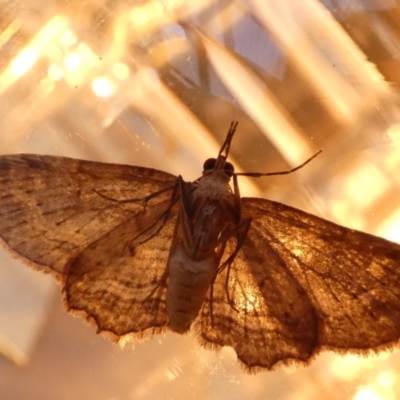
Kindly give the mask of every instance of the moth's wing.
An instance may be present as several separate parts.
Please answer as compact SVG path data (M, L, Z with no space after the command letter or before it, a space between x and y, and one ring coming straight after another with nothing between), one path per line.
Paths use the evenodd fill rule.
M234 348L239 359L250 372L260 367L271 369L279 360L294 359L306 361L310 356L318 344L318 324L317 313L304 290L285 266L278 254L273 253L262 240L253 241L252 237L258 233L250 226L247 239L229 269L229 277L228 286L226 285L228 268L218 275L196 322L195 330L199 333L202 344L208 347L230 346ZM226 245L226 255L232 254L236 243L232 238Z
M176 177L160 171L130 166L98 163L51 156L16 155L0 157L0 236L13 251L31 261L32 265L55 274L63 283L63 290L66 306L70 312L77 312L96 324L98 331L107 333L119 340L128 334L142 335L145 330L160 331L167 321L165 310L165 279L162 279L167 263L168 255L178 204L171 208L171 198ZM146 203L140 201L125 203L113 200L139 199L154 194ZM166 188L161 194L156 192Z
M238 312L228 305L226 290L221 286L225 283L223 274L217 278L217 296L213 302L214 327L210 325L211 321L210 303L205 306L201 316L201 333L204 340L219 345L228 345L234 347L240 360L249 368L260 366L270 368L279 361L288 362L292 359L306 361L321 348L333 349L341 351L351 350L362 353L389 347L400 340L400 245L368 234L345 228L315 216L282 204L262 199L242 198L242 216L253 218L246 240L237 258L231 268L231 277L229 281L229 291ZM242 311L236 304L247 304Z
M165 223L161 221L155 223L154 215L160 214L154 211L154 207L164 211L167 204L162 203L147 210L142 214L129 219L113 229L85 249L71 264L63 292L67 308L71 311L82 315L85 319L95 323L98 332L109 334L114 340L125 341L128 336L143 336L146 330L150 333L159 332L165 327L168 321L166 311L165 301L166 293L166 270L169 251L176 221L176 216ZM138 225L147 227L154 226L151 230L136 240L132 241L132 234Z
M120 203L109 199L121 200L142 198L160 190L173 186L176 181L176 177L165 172L132 166L85 161L61 157L30 155L0 156L0 237L16 255L21 256L33 266L53 274L58 278L62 277L64 270L89 244L94 242L125 221L143 212L143 202ZM171 198L172 188L148 200L147 207L151 207Z

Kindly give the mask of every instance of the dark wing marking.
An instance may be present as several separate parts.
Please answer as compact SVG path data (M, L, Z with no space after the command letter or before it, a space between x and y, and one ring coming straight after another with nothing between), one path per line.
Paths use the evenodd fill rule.
M242 218L253 217L252 223L243 246L231 268L229 287L229 294L235 305L236 311L229 305L225 288L225 273L218 276L214 289L212 326L210 302L204 305L197 327L204 341L218 346L229 345L235 349L240 360L250 369L261 367L271 368L278 362L288 363L294 359L306 362L321 349L350 350L362 353L392 346L400 338L400 245L368 234L345 228L307 213L282 204L262 199L242 198ZM228 253L235 247L231 240L227 247Z
M176 182L176 177L167 173L151 169L125 165L109 164L60 157L29 155L0 156L0 237L16 254L30 260L32 266L54 274L58 278L62 277L63 271L85 248L127 220L143 213L144 203L121 203L111 201L105 197L121 200L142 198L160 190L170 187ZM172 188L152 198L147 204L148 209L170 198L172 194Z

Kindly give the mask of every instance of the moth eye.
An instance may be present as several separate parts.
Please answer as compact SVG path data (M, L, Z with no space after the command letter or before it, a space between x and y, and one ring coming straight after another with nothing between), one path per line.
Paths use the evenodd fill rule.
M234 173L234 167L231 163L227 162L226 161L224 168L225 173L230 177L232 177Z
M216 163L216 159L214 158L210 158L205 161L203 165L203 169L204 171L213 169L214 168Z

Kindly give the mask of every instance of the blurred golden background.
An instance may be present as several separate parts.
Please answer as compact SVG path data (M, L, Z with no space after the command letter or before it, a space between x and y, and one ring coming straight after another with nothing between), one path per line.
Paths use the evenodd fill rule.
M325 150L309 165L291 176L254 179L240 178L242 196L269 197L347 226L379 235L400 243L400 142L400 2L396 0L204 0L193 2L186 0L143 1L123 0L49 0L44 3L28 0L11 2L0 0L0 154L25 152L131 164L161 169L193 181L200 176L204 159L215 157L232 120L240 121L230 154L237 170L264 172L295 167L319 149ZM311 400L315 399L394 400L400 397L400 351L388 352L369 358L323 354L307 368L293 366L249 377L240 369L230 348L216 354L201 348L193 337L168 334L121 350L96 334L90 327L64 313L55 283L32 271L2 252L0 258L0 348L4 355L0 360L0 398L9 399L206 399L248 399Z

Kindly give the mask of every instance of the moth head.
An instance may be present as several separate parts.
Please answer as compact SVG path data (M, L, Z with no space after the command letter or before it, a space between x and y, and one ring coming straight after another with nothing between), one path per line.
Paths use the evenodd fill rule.
M226 161L229 154L230 146L238 123L234 121L231 124L231 125L225 140L221 147L217 158L211 158L206 160L203 166L203 175L213 173L218 171L222 171L225 176L229 179L234 175L234 168L231 163Z
M220 170L224 171L224 172L229 178L233 176L234 172L234 166L229 162L227 162L225 157L224 156L220 156L216 159L214 158L210 158L205 161L203 165L203 174L209 172Z

